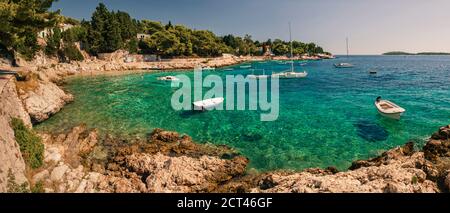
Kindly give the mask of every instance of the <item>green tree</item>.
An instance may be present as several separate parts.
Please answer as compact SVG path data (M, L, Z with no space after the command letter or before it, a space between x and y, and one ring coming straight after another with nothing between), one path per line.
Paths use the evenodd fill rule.
M175 30L170 31L172 32L179 38L180 42L183 46L184 47L182 47L184 51L181 54L185 56L191 56L193 53L193 46L191 41L192 37L192 30L189 29L184 26L180 25L176 25L174 29Z
M150 34L150 35L155 33L161 31L165 30L164 26L160 22L148 20L142 20L140 24L142 29L144 33Z
M102 47L101 45L101 52L105 52L108 53L113 52L121 48L123 44L120 27L119 23L114 13L109 13L106 23L107 23L103 31L102 30L102 35L104 38L104 42Z
M150 51L149 52L164 56L177 56L184 52L183 46L180 42L176 35L168 31L160 31L155 33L149 38L144 40L144 41L147 45Z
M54 27L58 19L59 11L51 12L47 11L55 0L2 0L0 3L0 44L5 47L7 51L11 54L13 58L16 58L16 53L20 53L28 59L31 59L39 48L37 41L37 33L45 28Z
M136 37L137 31L137 22L133 19L132 19L128 13L120 11L118 11L115 15L119 25L122 41L124 41L124 42Z
M212 32L204 30L200 30L198 31L194 31L192 35L193 53L199 56L219 56L223 53L231 51L230 50L230 48L223 43L221 39L214 35Z
M52 29L52 33L51 34L47 39L47 43L45 49L45 51L46 55L53 56L55 56L61 45L61 41L62 37L61 34L61 30L57 27L56 27Z
M86 28L82 26L75 26L71 28L66 30L67 31L62 32L62 38L64 42L73 42L71 43L77 42L81 42L86 41L87 37L87 33L88 33Z
M138 42L137 38L131 38L126 44L126 48L128 52L133 53L137 53L138 51Z
M272 50L273 54L278 55L285 55L289 53L289 47L287 43L279 39L277 39L273 41L272 46Z

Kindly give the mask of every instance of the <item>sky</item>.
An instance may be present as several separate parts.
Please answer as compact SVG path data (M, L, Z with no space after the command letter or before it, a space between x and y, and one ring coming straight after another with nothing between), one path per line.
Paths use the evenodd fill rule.
M252 35L252 39L263 40L278 38L289 41L289 22L291 22L293 39L305 42L314 42L333 54L342 54L346 52L346 37L349 37L350 54L359 55L376 54L391 51L422 52L426 51L441 52L450 52L450 0L300 0L102 0L60 0L53 5L54 10L61 9L62 14L73 18L89 20L99 2L103 2L109 9L125 11L137 19L147 19L160 21L166 24L169 20L174 24L182 24L195 29L205 29L210 30L219 35L233 34L242 36L246 34Z

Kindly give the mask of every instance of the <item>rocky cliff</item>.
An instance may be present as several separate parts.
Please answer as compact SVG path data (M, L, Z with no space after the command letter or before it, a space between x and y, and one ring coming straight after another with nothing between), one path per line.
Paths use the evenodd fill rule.
M30 119L21 102L17 95L16 87L14 78L4 77L0 79L0 163L0 192L8 191L8 182L12 179L19 185L27 182L26 175L26 170L24 160L22 157L19 146L15 139L14 132L10 125L11 118L19 118L23 120L25 124L31 127Z

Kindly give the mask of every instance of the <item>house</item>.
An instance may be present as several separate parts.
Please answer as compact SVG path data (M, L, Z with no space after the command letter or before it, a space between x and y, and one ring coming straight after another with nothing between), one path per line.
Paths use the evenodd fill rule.
M42 39L45 39L53 34L53 28L45 28L45 29L41 31L38 33L38 37ZM62 32L63 32L75 26L71 24L61 23L63 24L59 24L58 27L61 31Z
M143 33L138 33L137 36L138 41L139 40L143 40L149 38L151 35Z

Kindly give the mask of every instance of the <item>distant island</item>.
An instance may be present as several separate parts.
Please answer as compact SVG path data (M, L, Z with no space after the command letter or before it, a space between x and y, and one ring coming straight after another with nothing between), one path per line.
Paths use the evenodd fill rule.
M450 53L440 52L427 52L411 53L399 51L393 51L391 52L384 53L381 55L450 55Z

